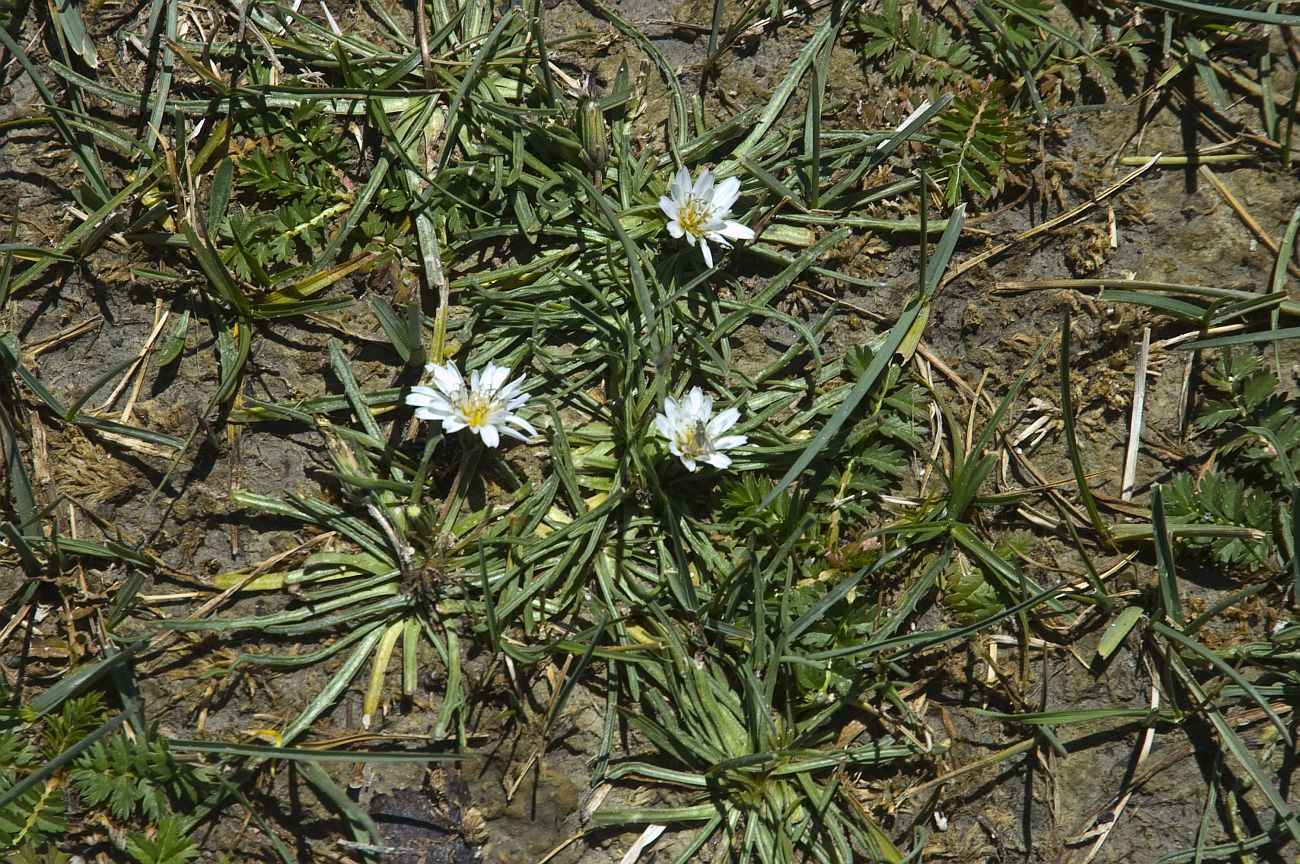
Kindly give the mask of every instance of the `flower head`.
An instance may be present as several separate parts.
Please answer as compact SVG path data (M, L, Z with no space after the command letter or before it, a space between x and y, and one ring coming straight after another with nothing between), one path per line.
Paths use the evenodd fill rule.
M444 431L450 434L467 427L480 436L487 447L497 448L502 433L523 441L528 437L510 426L515 426L532 436L538 434L533 426L514 412L527 402L529 394L521 391L524 380L523 375L507 384L509 369L489 362L482 370L473 370L467 385L455 363L450 361L445 365L430 363L424 368L433 375L434 387L414 386L406 398L406 404L414 407L417 419L439 421Z
M684 237L693 247L698 241L707 267L713 267L713 260L709 242L716 242L727 248L731 245L727 238L747 240L753 239L755 235L752 229L726 218L739 195L741 181L734 177L727 178L715 187L713 171L703 170L692 186L688 169L681 167L669 187L670 194L659 199L659 206L668 218L668 232L676 239Z
M682 401L665 397L663 412L656 415L655 424L661 435L668 440L670 452L679 457L687 469L693 472L698 470L700 461L722 470L729 467L732 460L721 451L739 447L747 443L747 436L724 434L740 420L740 413L735 407L727 409L712 418L713 398L705 396L699 387L693 387Z

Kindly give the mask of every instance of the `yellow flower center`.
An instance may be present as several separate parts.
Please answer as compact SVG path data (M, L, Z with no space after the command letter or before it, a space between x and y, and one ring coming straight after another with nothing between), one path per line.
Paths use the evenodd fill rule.
M697 237L702 236L704 232L703 228L712 218L712 208L710 204L691 195L680 209L678 215L678 222L685 232Z
M464 393L458 401L457 407L468 426L476 431L486 425L492 412L493 402L492 393Z
M714 452L714 448L708 432L706 423L701 420L696 420L690 425L680 430L677 435L676 442L683 456L694 459Z

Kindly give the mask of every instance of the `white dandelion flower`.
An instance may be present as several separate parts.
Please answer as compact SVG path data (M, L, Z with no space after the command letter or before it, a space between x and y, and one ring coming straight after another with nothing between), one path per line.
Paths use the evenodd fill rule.
M656 414L655 423L658 431L669 443L669 450L679 458L687 469L693 472L697 471L701 462L722 470L729 467L732 460L721 451L737 448L747 443L747 436L725 434L740 420L740 413L734 406L712 417L713 398L705 395L699 387L693 387L681 401L668 397L664 399L664 412Z
M482 370L473 370L467 385L455 363L450 361L444 365L431 363L424 368L433 375L433 386L414 386L406 398L406 405L414 406L417 419L440 422L444 431L450 434L466 428L479 435L486 447L498 447L501 433L524 441L537 434L535 428L515 412L527 402L529 394L521 391L524 375L508 383L509 369L489 362Z
M681 167L669 187L669 195L659 198L659 206L669 220L667 227L673 239L684 238L693 246L699 243L706 265L712 268L714 259L708 242L714 242L726 247L732 246L728 239L752 240L755 235L753 230L737 222L726 219L740 192L740 180L734 177L727 178L715 186L713 171L705 169L692 185L688 169Z

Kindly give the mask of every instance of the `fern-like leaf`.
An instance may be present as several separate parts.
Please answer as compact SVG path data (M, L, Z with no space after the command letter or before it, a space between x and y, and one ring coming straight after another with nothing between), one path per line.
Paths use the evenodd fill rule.
M138 810L149 822L158 822L169 810L169 800L188 804L196 801L207 782L206 771L177 763L166 746L166 740L152 733L134 740L120 735L93 745L79 759L70 775L72 783L91 807L107 806L114 819L122 822Z
M141 832L129 832L127 839L127 850L132 859L139 864L181 864L197 856L199 851L195 844L184 835L180 819L171 814L158 821L155 831L151 837Z
M1024 118L1005 107L1005 95L1000 86L992 85L979 94L955 99L936 120L935 137L940 148L932 168L938 176L947 175L945 197L948 206L956 206L967 193L983 199L1002 189L1009 167L1025 163L1026 132Z
M11 854L12 858L4 859L12 864L68 864L72 859L71 855L47 844L37 844L33 842L28 842Z
M879 14L864 12L857 17L856 24L863 38L862 52L866 58L885 58L885 75L892 80L901 80L915 75L930 83L941 85L957 80L969 83L976 68L975 57L965 42L954 38L951 29L943 22L932 17L928 18L915 8L904 13L897 0L884 0Z
M1164 496L1167 521L1171 524L1195 524L1256 529L1263 537L1213 536L1183 535L1182 542L1187 548L1198 551L1226 565L1247 568L1252 571L1267 567L1274 548L1272 529L1274 517L1274 504L1269 496L1251 492L1241 480L1210 472L1198 480L1190 474L1180 474L1173 479Z
M13 847L28 842L39 843L44 837L61 835L67 828L64 816L65 800L56 780L51 779L30 789L0 810L0 849ZM0 785L0 792L6 791L12 784Z
M62 706L59 713L47 718L41 738L41 751L46 760L52 759L78 742L98 726L104 718L104 709L102 696L95 691L85 695L67 700Z

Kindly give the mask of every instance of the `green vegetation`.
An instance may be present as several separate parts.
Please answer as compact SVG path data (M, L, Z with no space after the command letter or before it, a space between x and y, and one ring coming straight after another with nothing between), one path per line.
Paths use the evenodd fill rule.
M1199 360L1194 429L1133 503L1115 498L1096 464L1102 445L1082 432L1071 318L1041 324L1005 376L967 382L972 365L940 356L929 340L974 264L1002 254L979 226L1032 191L1037 202L1065 199L1046 174L1047 140L1085 109L1135 102L1183 74L1186 122L1227 123L1229 90L1259 113L1253 157L1288 178L1298 87L1290 57L1274 45L1298 21L1274 11L1190 3L1087 4L1077 13L1040 0L832 7L807 17L780 2L715 9L697 89L639 24L594 3L626 57L584 82L560 59L589 37L549 38L541 4L422 3L411 22L383 4L350 12L347 26L280 4L203 7L219 24L201 39L173 0L154 0L122 37L151 47L128 81L96 60L128 26L74 5L52 6L43 39L0 34L10 79L32 84L45 113L0 124L46 135L77 180L60 194L74 220L42 235L12 211L0 253L0 306L14 325L0 339L0 441L10 497L0 520L6 583L0 716L0 853L33 863L101 853L148 864L215 854L283 861L342 853L312 831L327 821L354 860L380 861L388 842L354 779L396 763L446 763L514 739L535 752L522 772L562 747L583 747L584 785L612 784L581 838L669 824L665 861L918 861L930 850L968 770L1028 771L1137 728L1141 768L1155 736L1188 737L1204 750L1199 822L1162 861L1212 861L1300 841L1288 790L1300 574L1300 419L1281 355L1298 334L1288 281L1299 213L1252 291L1133 281L1053 283L1130 309ZM58 285L94 276L102 305L155 315L147 343L95 359L91 379L67 378L41 360ZM470 378L500 366L531 395L517 415L539 434L493 447L474 432L497 423L491 386L438 395L471 429L413 416L407 398L451 361ZM79 495L49 456L49 436L148 472L111 518L97 473ZM725 109L728 51L769 40L790 54L764 101ZM1155 694L1141 704L1063 689L1048 670L1058 648L1099 679L1122 653ZM852 69L897 89L898 117L876 129L856 123L837 77L847 55ZM679 168L694 178L708 165L719 183L670 226L660 204ZM208 513L194 515L190 495L217 465L238 464L246 440L259 443ZM1055 417L1048 476L1028 456L1029 408ZM714 407L668 434L658 415L698 386ZM193 550L232 529L252 545L201 571ZM151 400L193 406L180 422L133 407L147 381ZM856 245L867 232L889 240L891 276ZM440 831L476 843L459 804ZM954 714L989 737L959 751ZM586 745L565 718L596 704ZM1136 786L1128 775L1115 792L1115 820ZM297 824L302 789L321 821ZM862 309L862 292L895 305ZM1105 843L1100 821L1079 835Z

